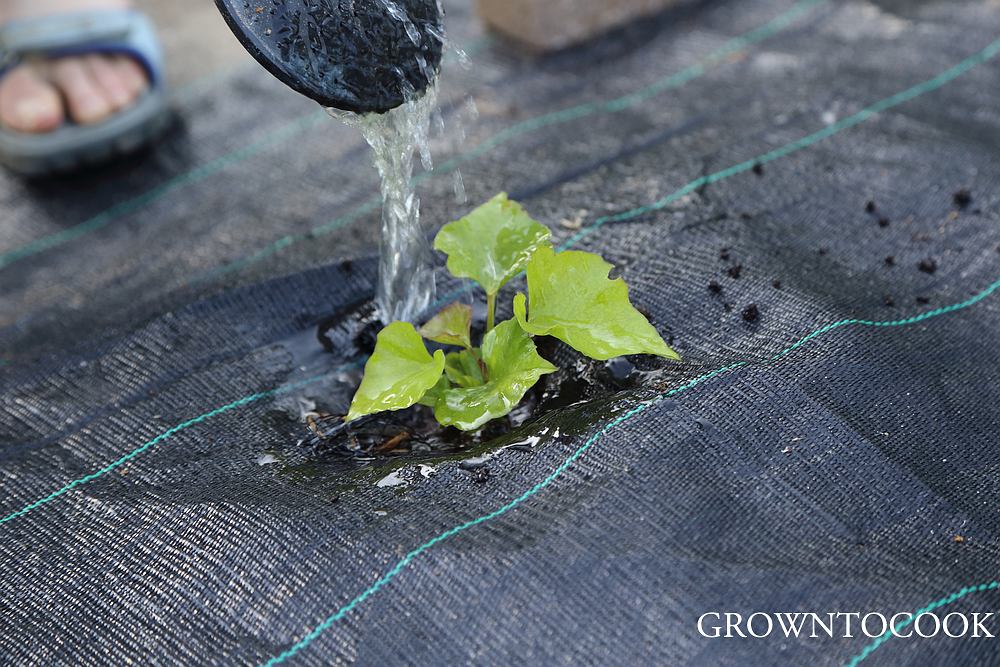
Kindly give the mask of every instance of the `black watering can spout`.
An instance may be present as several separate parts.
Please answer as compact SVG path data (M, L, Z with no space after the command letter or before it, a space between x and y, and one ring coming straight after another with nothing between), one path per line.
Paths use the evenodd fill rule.
M326 106L354 112L386 112L423 91L438 73L443 46L442 13L437 0L215 0L225 20L247 50L277 78L295 90Z

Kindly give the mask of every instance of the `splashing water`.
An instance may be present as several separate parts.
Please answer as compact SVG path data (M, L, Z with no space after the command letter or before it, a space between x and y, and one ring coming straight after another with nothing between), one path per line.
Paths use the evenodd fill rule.
M383 202L380 248L379 281L376 298L380 319L387 323L395 320L412 321L428 308L435 296L435 279L431 264L430 243L420 224L419 200L412 182L414 152L419 152L423 168L432 169L428 140L432 113L436 106L437 88L436 81L419 97L411 96L404 104L383 114L356 115L332 109L327 110L331 115L359 128L372 150L375 165L381 177L381 190Z

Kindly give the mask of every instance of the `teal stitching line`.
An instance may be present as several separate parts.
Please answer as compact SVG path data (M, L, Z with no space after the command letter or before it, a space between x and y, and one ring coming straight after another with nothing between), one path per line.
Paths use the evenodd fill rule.
M134 449L117 460L94 472L70 482L47 496L35 501L0 519L0 525L19 517L58 498L76 487L94 480L112 471L179 432L216 416L262 399L286 393L329 377L327 373L266 391L249 395L176 425ZM360 363L354 362L343 365L341 369Z
M1000 50L1000 38L979 52L933 78L879 101L856 113L813 133L754 158L742 162L712 174L695 179L674 192L651 204L618 214L601 217L569 239L559 249L565 249L572 246L606 223L625 221L661 209L684 196L702 187L750 170L757 164L765 164L807 148L824 139L864 122L877 114L941 87L978 65L995 57Z
M1000 582L995 581L962 588L958 591L937 600L919 609L908 619L894 626L892 630L888 630L868 645L858 654L846 663L844 667L856 667L878 648L887 641L894 636L892 632L898 632L913 623L919 615L930 612L938 608L952 603L972 593L983 592L1000 588Z
M442 533L409 552L391 569L367 589L342 607L287 650L265 663L263 667L273 667L292 657L307 646L340 619L383 587L411 563L415 558L435 545L459 533L505 514L550 485L599 441L602 436L612 429L636 416L658 402L686 391L717 377L751 365L753 361L739 361L695 378L687 383L663 393L621 415L601 428L544 479L511 501L490 513L471 520ZM1000 279L982 291L966 301L933 310L917 316L893 321L843 320L825 326L801 338L763 363L773 363L817 337L848 324L875 327L902 327L975 305L1000 288Z
M449 174L466 162L480 156L517 137L535 130L600 113L616 113L637 105L667 90L677 88L705 74L710 66L718 63L749 46L762 41L782 31L799 18L818 6L825 4L830 0L800 0L791 8L765 24L740 36L730 39L700 62L633 92L614 99L582 104L521 121L505 129L466 152L442 163L431 171L418 174L413 181L418 184L431 177ZM381 199L375 196L347 214L304 233L284 236L251 255L193 277L189 284L201 284L242 269L277 253L291 245L330 233L379 208Z
M309 113L280 127L262 140L250 144L189 171L174 177L142 194L115 205L75 226L30 242L19 248L0 254L0 269L39 253L63 244L105 227L119 218L144 207L185 185L201 181L222 171L228 167L246 160L277 144L283 142L329 117L325 111ZM193 87L221 75L217 73L188 84ZM479 44L474 44L470 50L478 50ZM490 42L489 38L483 38L482 45Z

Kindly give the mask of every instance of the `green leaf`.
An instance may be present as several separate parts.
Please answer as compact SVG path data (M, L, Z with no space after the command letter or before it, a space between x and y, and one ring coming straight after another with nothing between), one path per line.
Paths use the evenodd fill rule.
M533 341L518 325L514 320L508 320L498 325L484 336L482 354L489 373L489 381L481 386L466 388L453 388L445 392L435 407L435 416L440 423L464 430L474 430L492 419L506 415L520 402L524 395L538 380L541 376L556 371L554 366L538 355Z
M439 231L435 239L435 248L448 255L447 266L452 275L474 279L489 294L496 294L505 283L522 271L536 248L549 245L549 229L532 219L517 202L509 200L505 193L500 193L461 219L447 224Z
M451 384L446 376L442 375L436 384L423 395L418 402L421 405L433 408L447 390L451 388Z
M432 357L428 352L422 339L411 324L404 322L392 322L378 334L374 352L366 363L363 380L353 399L346 421L351 421L361 416L389 410L400 410L417 403L441 378L445 362L444 352L438 349Z
M470 305L454 302L444 308L421 328L418 332L425 338L442 344L466 347L471 347L471 337L470 332L472 316L472 309Z
M556 253L548 247L535 252L527 267L528 298L531 312L526 313L525 295L517 294L514 300L515 316L523 329L530 334L554 336L585 355L595 359L606 360L620 355L646 353L679 360L678 354L668 347L656 330L631 304L628 297L628 288L622 279L608 280L612 266L596 254L578 251Z
M461 387L471 387L483 385L485 381L477 359L468 349L457 352L451 352L446 355L445 374L450 381Z

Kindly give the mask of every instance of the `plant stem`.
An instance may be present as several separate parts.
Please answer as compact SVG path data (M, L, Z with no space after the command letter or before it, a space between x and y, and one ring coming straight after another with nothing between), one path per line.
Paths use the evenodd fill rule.
M490 331L494 328L495 320L496 294L491 294L487 293L487 315L486 332Z

